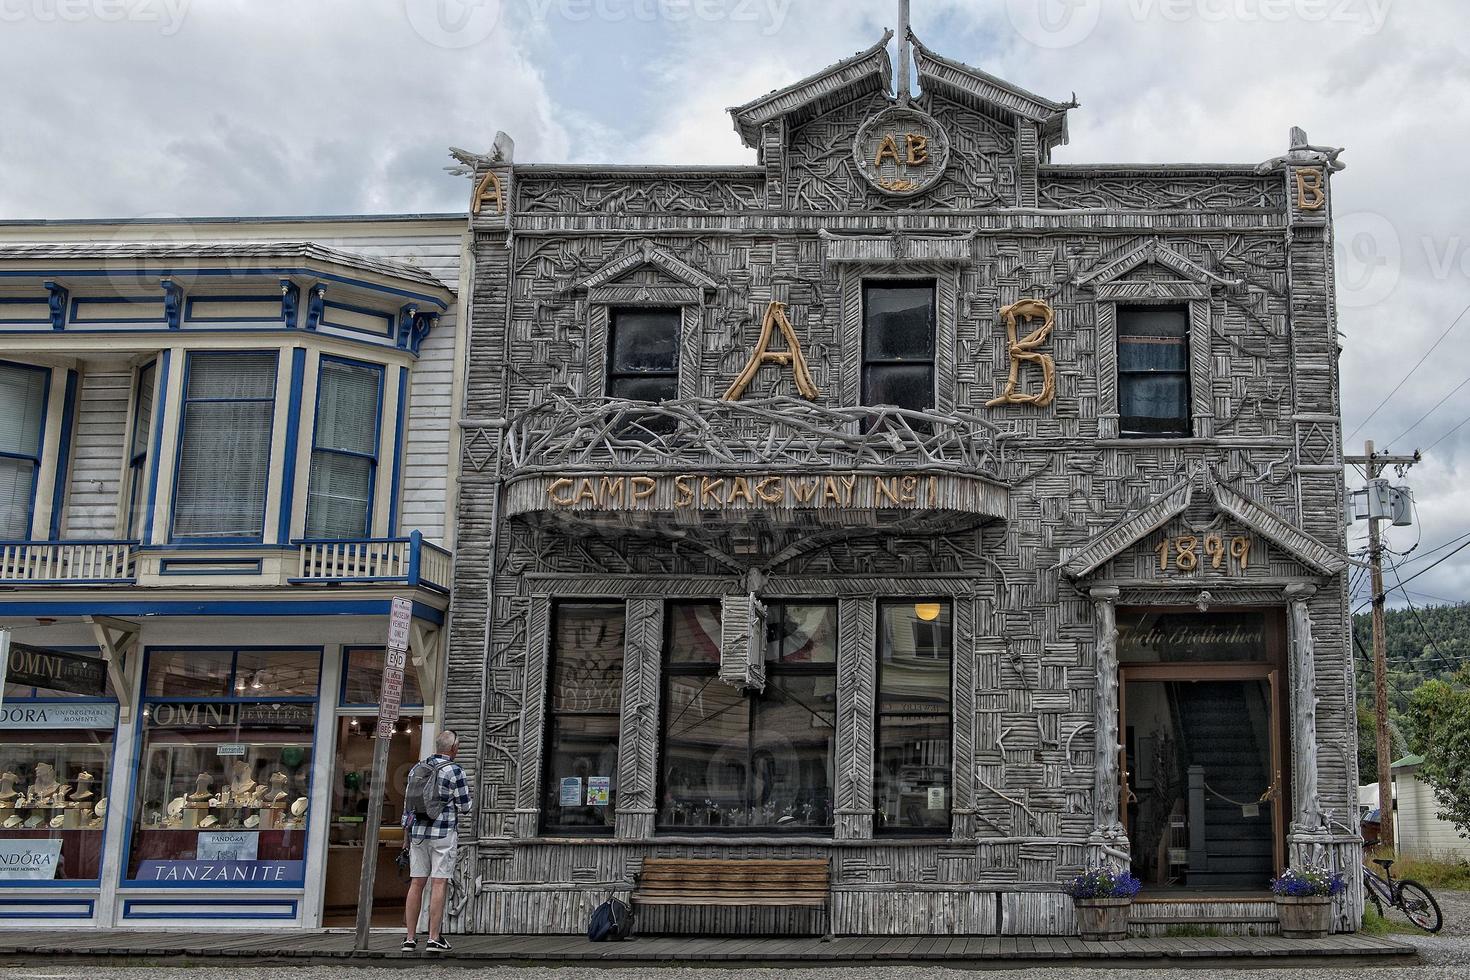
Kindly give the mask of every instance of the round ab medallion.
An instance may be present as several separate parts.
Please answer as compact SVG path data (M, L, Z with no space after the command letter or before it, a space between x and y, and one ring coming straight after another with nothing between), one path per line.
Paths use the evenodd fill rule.
M858 169L873 186L885 194L902 197L912 196L928 190L940 179L949 161L950 147L948 136L933 117L910 106L893 106L878 113L865 121L858 131L854 146L854 156Z

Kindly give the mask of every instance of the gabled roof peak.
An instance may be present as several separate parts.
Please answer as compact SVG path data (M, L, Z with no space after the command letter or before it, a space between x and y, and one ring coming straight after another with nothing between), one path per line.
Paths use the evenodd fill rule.
M895 74L887 48L896 33L888 29L876 44L799 81L729 111L746 146L759 147L762 127L768 122L802 110L815 103L830 103L836 98L853 98L872 92L892 93ZM910 30L903 41L912 47L921 88L987 109L1038 124L1047 148L1066 142L1066 111L1079 105L1075 98L1065 103L1044 98L972 66L936 54L921 43Z

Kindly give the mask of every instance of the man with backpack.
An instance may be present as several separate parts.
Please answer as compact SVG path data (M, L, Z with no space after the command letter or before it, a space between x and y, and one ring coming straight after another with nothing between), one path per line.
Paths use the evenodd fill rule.
M464 769L454 763L458 748L458 736L447 729L436 736L434 754L415 765L409 774L405 795L403 823L409 842L411 882L406 900L406 938L400 949L408 953L416 950L416 934L426 880L431 881L428 923L429 937L425 948L430 952L449 952L453 948L441 935L448 882L454 871L457 852L457 817L472 812L472 801Z

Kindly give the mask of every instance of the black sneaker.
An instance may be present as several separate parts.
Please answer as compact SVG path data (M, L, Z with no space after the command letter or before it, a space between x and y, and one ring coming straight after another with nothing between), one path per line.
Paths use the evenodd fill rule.
M402 952L412 952L416 951L417 947L415 939L412 936L404 940L400 948Z
M431 939L426 943L426 950L430 952L450 952L453 948L443 937Z

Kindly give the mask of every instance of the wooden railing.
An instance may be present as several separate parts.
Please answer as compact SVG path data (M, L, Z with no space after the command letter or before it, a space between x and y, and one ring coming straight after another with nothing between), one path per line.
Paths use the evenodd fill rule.
M127 541L83 541L57 542L14 541L0 543L0 583L53 584L131 584L136 579L136 543Z
M421 534L416 531L405 538L322 540L299 541L299 573L291 581L295 583L401 583L411 586L421 586L446 593L450 591L453 558L449 552L423 540Z

